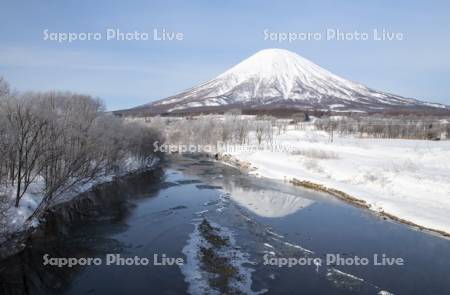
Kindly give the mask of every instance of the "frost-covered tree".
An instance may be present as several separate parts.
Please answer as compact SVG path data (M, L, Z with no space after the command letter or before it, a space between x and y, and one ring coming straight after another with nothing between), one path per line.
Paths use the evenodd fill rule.
M154 157L153 142L163 140L159 132L147 124L132 124L105 112L101 101L92 97L68 92L56 92L11 94L9 87L4 81L0 81L0 185L15 186L15 205L19 206L20 201L31 184L39 177L45 185L42 192L43 198L34 215L40 214L52 201L68 191L74 190L86 183L94 180L103 175L114 172L126 163L129 158L135 158L143 166L149 163Z
M47 131L48 125L48 118L41 112L43 111L40 98L32 94L25 94L18 97L7 97L2 100L0 110L5 134L3 143L6 154L3 165L9 171L9 175L11 183L16 186L15 200L15 206L18 207L20 200L30 185L35 179L37 175L41 172L42 168L39 164L39 159L48 144L44 137Z

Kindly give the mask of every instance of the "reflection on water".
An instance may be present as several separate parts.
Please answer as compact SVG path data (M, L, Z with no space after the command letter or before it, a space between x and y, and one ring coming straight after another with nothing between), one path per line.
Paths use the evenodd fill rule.
M231 193L231 199L260 217L269 217L273 218L278 217L284 217L305 208L315 202L309 199L303 198L302 197L273 190L267 190L261 191L238 187L232 184L225 187L225 189Z
M235 269L244 280L224 280L235 286L219 288L245 293L266 291L270 294L389 294L450 294L450 241L413 230L403 225L385 221L365 211L340 202L326 195L298 188L285 183L246 176L232 168L213 161L192 156L174 156L167 161L162 179L154 184L155 177L138 177L102 190L98 190L85 201L70 206L70 210L56 210L50 217L44 232L34 237L23 252L0 263L0 294L185 294L189 289L193 293L218 293L214 272L231 275ZM43 266L41 257L47 252L53 257L103 257L108 253L119 253L124 256L151 257L155 254L184 258L186 263L183 267L171 266L93 266L66 268ZM327 253L337 253L345 257L359 256L369 257L376 253L385 253L390 256L405 258L405 267L392 267L321 265L315 264L288 268L264 264L264 257L324 258ZM197 228L205 219L213 226L216 237L201 236ZM228 241L220 245L212 249L210 244L219 241ZM209 253L209 260L201 259L201 253ZM208 260L215 263L213 268L207 265ZM219 267L221 262L230 267Z

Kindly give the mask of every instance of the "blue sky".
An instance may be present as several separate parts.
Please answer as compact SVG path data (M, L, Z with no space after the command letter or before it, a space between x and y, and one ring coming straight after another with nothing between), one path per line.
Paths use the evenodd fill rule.
M210 79L259 50L266 48L285 48L295 52L342 77L362 83L376 89L425 100L450 104L450 16L450 2L446 1L293 1L120 1L0 0L0 72L17 90L48 90L55 89L76 91L101 97L110 110L131 107L166 97ZM264 29L274 32L323 32L329 28L349 32L355 31L372 33L373 29L382 29L403 34L403 41L337 41L333 40L282 42L264 40ZM136 31L152 33L154 28L183 33L183 41L105 41L106 28L117 28L123 32ZM52 32L101 32L103 38L99 41L56 42L43 40L45 28Z

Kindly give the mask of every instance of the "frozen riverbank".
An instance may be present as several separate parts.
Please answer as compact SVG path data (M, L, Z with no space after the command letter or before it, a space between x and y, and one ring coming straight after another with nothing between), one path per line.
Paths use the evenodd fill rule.
M328 133L315 130L299 130L289 129L286 133L275 136L274 143L278 150L247 150L243 149L230 151L226 154L251 166L250 173L265 177L290 181L296 180L297 184L308 182L341 192L362 201L368 208L395 219L439 232L443 234L450 233L450 167L450 141L401 140L397 139L367 139L348 136L335 136L332 143Z
M20 202L19 207L14 207L14 189L11 187L0 187L0 194L1 198L0 209L0 244L4 244L11 240L17 240L19 241L40 224L36 218L30 219L30 217L39 205L43 198L42 193L43 189L43 185L42 181L36 180L31 186ZM137 161L130 159L123 165L119 171L98 177L94 180L82 185L75 187L71 190L63 194L56 199L49 205L52 207L69 202L78 196L91 190L100 185L112 182L118 178L123 177L153 169L159 164L159 158L154 158L152 162L143 166Z

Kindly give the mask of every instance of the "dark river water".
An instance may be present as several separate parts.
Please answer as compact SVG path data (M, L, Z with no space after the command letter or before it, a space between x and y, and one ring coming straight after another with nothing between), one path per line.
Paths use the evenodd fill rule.
M367 211L342 202L326 195L293 186L289 184L245 175L233 168L206 158L194 156L173 156L164 163L161 180L153 183L145 183L125 197L117 196L121 191L107 193L118 200L112 205L86 213L86 218L82 218L48 234L35 237L21 253L0 262L0 294L218 294L222 293L239 294L450 294L450 241L379 217ZM97 258L98 265L58 267L54 262L44 265L44 254L48 258ZM143 264L148 260L147 265L137 265L135 257ZM181 265L172 265L176 257ZM222 280L224 274L229 275L226 280Z

